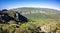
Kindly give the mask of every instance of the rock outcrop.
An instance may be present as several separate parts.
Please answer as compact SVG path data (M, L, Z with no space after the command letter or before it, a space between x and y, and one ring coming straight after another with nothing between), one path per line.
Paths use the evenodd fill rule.
M28 19L19 13L15 11L9 10L11 11L5 10L1 11L0 12L0 23L7 23L11 20L13 20L17 22L18 23L19 22L23 23L28 22Z

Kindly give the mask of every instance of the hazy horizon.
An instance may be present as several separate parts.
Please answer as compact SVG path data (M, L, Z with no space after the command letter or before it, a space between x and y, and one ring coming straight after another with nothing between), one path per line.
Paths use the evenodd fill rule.
M28 7L41 8L46 8L53 9L60 10L60 0L0 0L0 9L8 9L19 8L24 7Z

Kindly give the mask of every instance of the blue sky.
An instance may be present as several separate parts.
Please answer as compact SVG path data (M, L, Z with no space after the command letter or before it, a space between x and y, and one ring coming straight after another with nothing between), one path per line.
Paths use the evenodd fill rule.
M30 7L43 8L50 8L60 10L60 0L0 0L0 9L9 9L22 7Z

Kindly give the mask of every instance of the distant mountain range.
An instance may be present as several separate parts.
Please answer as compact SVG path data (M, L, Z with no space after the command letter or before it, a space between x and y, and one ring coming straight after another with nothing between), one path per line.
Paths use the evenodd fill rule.
M36 13L43 12L41 13L48 12L46 13L50 12L49 13L51 12L56 13L60 13L60 11L58 10L45 8L35 8L29 7L31 8L27 7L21 7L23 8L19 8L11 9L11 10L20 12L22 14L27 14Z
M20 8L11 9L9 10L17 11L21 14L30 19L34 20L41 19L45 19L49 18L54 19L59 19L60 17L60 11L58 10L46 8L37 8L27 7L24 7Z

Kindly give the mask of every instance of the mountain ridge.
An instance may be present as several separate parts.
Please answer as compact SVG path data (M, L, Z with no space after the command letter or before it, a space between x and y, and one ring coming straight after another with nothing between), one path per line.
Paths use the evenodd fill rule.
M17 11L21 14L29 19L33 20L37 19L35 20L40 19L45 19L49 18L54 19L59 19L60 17L59 18L60 14L60 11L52 9L44 8L28 8L30 7L26 8L28 7L22 7L24 8L20 8L12 9L10 10Z
M19 7L21 8L16 8L10 9L8 10L20 9L22 8L23 10L23 8L28 9L26 8L31 9L39 9L46 10L50 9L48 10L53 10L60 11L60 10L48 8L42 8L30 7Z

